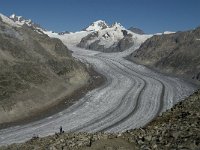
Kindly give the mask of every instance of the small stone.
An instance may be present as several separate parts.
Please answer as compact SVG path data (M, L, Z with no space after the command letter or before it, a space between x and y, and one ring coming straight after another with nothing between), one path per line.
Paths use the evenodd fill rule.
M101 138L105 140L109 139L108 138L108 135L102 135L102 137Z
M157 147L156 143L154 146L153 144L153 148L156 149Z
M172 144L170 143L169 143L164 146L168 147Z
M55 146L52 146L48 149L53 150L57 150Z
M117 137L121 137L122 135L120 132L117 136Z
M176 132L172 133L172 135L175 139L176 140L178 138L179 134L179 132Z
M140 141L139 139L138 144L143 144L144 143L141 139Z
M150 140L151 142L152 136L150 135L148 136L146 136L145 139L146 140L149 142Z

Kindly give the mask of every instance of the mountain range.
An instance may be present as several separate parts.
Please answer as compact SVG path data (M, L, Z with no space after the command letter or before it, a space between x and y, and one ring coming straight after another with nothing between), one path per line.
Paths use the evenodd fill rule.
M132 46L136 47L138 46L153 35L149 35L144 33L141 29L132 27L128 29L127 29L121 25L122 24L116 22L111 25L108 25L105 21L101 20L96 21L92 23L81 31L76 32L72 32L66 31L58 33L52 31L48 31L41 27L40 25L33 22L29 19L25 19L24 17L13 14L9 18L14 21L17 25L21 26L26 25L30 27L35 31L42 34L47 34L48 36L61 39L67 45L74 45L79 47L82 48L100 51L105 52L116 52L123 51L132 47ZM162 33L156 33L156 35L169 34L174 33L172 32L166 32Z
M152 36L153 35L143 35L135 33L130 30L125 29L120 23L113 23L112 25L108 25L105 21L99 20L92 23L87 27L80 31L73 33L72 32L65 34L60 35L60 34L49 31L47 31L43 32L51 37L59 38L67 45L73 45L77 46L81 48L89 49L98 51L107 52L116 52L123 51L133 46L138 46L148 38Z

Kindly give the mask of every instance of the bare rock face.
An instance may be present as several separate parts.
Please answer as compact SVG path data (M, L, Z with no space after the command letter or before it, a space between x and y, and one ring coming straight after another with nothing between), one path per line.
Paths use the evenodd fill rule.
M81 63L74 60L68 49L60 40L51 38L44 34L35 31L32 27L25 24L21 27L16 27L2 21L0 17L0 124L8 122L15 121L24 117L27 117L37 111L48 109L48 107L52 106L60 100L85 84L88 79L88 74L85 70L85 67Z
M131 27L127 30L129 30L137 34L143 35L144 33L145 35L144 31L138 28Z
M102 38L104 41L104 39L108 40L107 39L111 38L109 33L103 34L101 38L99 35L99 32L92 32L92 33L87 35L87 36L83 38L77 46L83 48L94 50L105 52L120 52L125 50L129 48L134 45L134 42L132 38L132 35L130 34L125 30L122 30L120 31L123 36L122 38L114 42L108 47L107 47L103 44L101 44Z
M197 28L194 30L183 32L178 32L173 34L157 35L156 35L149 39L144 42L139 49L134 52L128 57L129 59L134 61L151 67L166 73L171 73L200 81L199 77L200 71L200 28Z
M71 33L68 31L63 31L63 32L58 33L58 35L63 35Z

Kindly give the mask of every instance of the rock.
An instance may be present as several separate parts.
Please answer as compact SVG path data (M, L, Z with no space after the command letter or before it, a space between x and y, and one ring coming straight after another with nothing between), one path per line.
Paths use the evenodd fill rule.
M146 139L144 140L151 141L152 137L153 136L149 135L144 138Z
M52 146L48 149L53 150L57 150L55 146Z
M121 137L122 135L120 132L117 136L117 137Z
M175 139L175 141L178 137L180 133L178 132L173 132L172 135Z
M109 135L105 134L101 136L101 139L107 140L108 138L108 136Z
M139 140L136 142L140 145L144 143L144 141L143 140Z
M153 147L153 149L156 149L158 147L157 144L154 144Z

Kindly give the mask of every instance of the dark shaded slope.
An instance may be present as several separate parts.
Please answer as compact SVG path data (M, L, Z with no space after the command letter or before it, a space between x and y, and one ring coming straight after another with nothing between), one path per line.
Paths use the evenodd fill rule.
M104 52L120 52L125 50L129 48L134 45L134 40L133 42L132 36L131 34L127 34L129 33L125 30L121 30L121 33L122 31L124 37L117 42L115 43L111 46L107 48L107 47L104 46L106 45L101 45L101 40L97 40L97 39L92 42L92 43L88 42L91 40L91 41L96 38L99 38L99 36L98 32L93 32L89 34L85 37L81 39L80 43L77 45L78 47L87 49L99 51ZM107 38L105 34L102 38ZM87 43L91 43L89 44Z
M26 117L39 110L45 109L56 104L59 100L68 95L85 84L88 80L89 76L84 67L80 62L74 60L66 46L58 39L52 39L41 33L26 25L22 27L14 27L5 23L0 18L0 123L14 121Z
M189 78L195 79L200 81L200 28L197 28L194 30L183 32L178 32L173 34L161 35L156 35L144 42L139 49L134 52L128 57L129 59L137 62L154 68L162 71L166 73L171 73L183 76Z
M140 34L141 35L145 34L144 31L138 28L133 27L129 27L131 28L127 29L137 34Z

